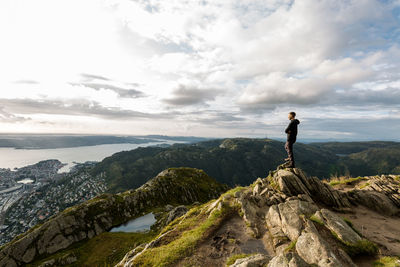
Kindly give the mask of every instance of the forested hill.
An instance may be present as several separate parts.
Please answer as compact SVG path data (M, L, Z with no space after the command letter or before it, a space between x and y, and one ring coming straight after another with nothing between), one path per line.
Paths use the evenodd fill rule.
M138 187L147 181L148 177L152 177L166 168L183 166L203 169L218 181L232 186L237 185L248 185L256 178L265 176L278 165L282 163L286 155L283 142L267 139L233 138L207 141L194 144L180 144L165 148L159 147L148 147L117 153L105 159L94 167L92 174L96 175L104 171L110 192L117 192ZM363 175L373 175L379 173L400 173L400 144L395 142L356 142L352 143L320 143L308 144L296 143L294 147L297 166L305 170L308 174L322 178L333 175L350 174L354 176Z

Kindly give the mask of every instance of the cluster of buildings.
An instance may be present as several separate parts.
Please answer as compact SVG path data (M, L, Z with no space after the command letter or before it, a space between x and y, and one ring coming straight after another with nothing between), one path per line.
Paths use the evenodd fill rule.
M69 173L58 173L58 170L63 166L61 162L55 160L42 162L19 169L12 170L6 169L0 169L0 245L9 241L19 234L24 232L38 223L42 222L51 216L63 210L68 207L79 203L85 201L106 191L106 186L104 175L100 175L93 177L88 171L95 162L88 162L74 166Z

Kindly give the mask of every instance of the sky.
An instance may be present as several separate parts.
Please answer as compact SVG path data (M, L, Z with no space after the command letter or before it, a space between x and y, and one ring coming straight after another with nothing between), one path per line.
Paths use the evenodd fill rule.
M288 112L295 111L300 122L298 139L363 140L400 140L400 0L387 1L365 0L176 0L1 0L0 5L0 133L71 133L133 135L153 134L216 137L257 137L284 138Z

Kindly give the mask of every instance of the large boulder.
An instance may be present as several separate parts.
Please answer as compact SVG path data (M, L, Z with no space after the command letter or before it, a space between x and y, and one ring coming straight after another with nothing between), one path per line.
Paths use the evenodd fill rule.
M342 209L349 208L351 204L347 197L345 193L339 191L334 189L330 186L324 183L316 177L307 177L302 170L297 168L291 169L282 169L277 171L273 174L273 178L275 182L279 185L279 189L284 193L289 196L296 196L300 194L308 195L315 202L324 204L330 207L337 209Z
M315 212L318 208L314 204L296 199L294 200L287 201L278 205L281 220L281 224L282 230L289 238L289 239L293 241L297 239L300 235L301 231L303 228L303 220L300 216L309 216Z
M355 265L350 258L342 259L335 254L332 249L329 245L320 235L315 227L311 221L307 220L306 227L302 232L296 243L296 250L300 257L305 260L309 264L313 264L323 267L352 266L356 266Z
M338 238L342 241L348 244L354 244L361 240L362 238L340 217L331 211L327 209L321 209L319 212L322 214L318 217L322 217L324 223L326 227L334 233L335 233Z

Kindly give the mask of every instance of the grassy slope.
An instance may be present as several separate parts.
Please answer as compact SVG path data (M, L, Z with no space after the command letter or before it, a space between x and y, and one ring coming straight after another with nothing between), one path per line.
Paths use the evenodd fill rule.
M220 208L213 209L209 213L209 208L214 204L215 200L210 201L189 211L186 216L177 219L164 228L160 235L167 232L172 229L176 234L174 234L173 240L166 244L146 250L135 259L133 266L171 266L184 257L192 255L197 245L208 237L215 230L233 213L239 211L239 206L238 206L230 201L232 195L238 190L243 190L239 187L225 193L218 199Z
M113 266L119 262L123 258L126 253L141 243L149 242L157 233L152 231L144 233L124 233L114 232L116 233L106 232L101 234L89 240L78 243L67 249L59 252L45 259L39 260L27 266L38 266L42 263L53 258L58 258L68 254L76 256L79 260L70 266L94 267Z

